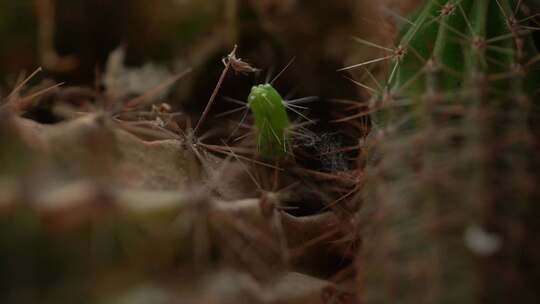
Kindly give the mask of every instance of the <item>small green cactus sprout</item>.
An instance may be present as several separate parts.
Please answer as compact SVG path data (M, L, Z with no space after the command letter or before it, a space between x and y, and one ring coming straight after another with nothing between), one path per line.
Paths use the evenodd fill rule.
M289 119L287 115L285 103L280 94L275 90L271 84L260 84L252 87L251 92L248 97L247 107L252 111L255 121L257 136L257 147L262 157L270 159L276 159L286 156L288 150L289 140L287 134L287 130L290 125Z
M256 141L257 152L258 156L265 160L274 161L284 160L288 156L292 156L291 144L294 138L306 139L310 136L306 134L305 126L316 122L311 120L301 112L310 109L303 105L317 100L317 96L311 96L294 99L285 100L273 86L272 81L253 86L247 98L247 102L233 98L225 97L224 99L232 103L240 105L240 107L227 111L216 116L217 117L223 116L242 111L242 119L235 129L228 138L231 138L235 134L239 127L246 118L249 112L253 113L254 123L254 130ZM286 111L289 110L305 121L297 124L291 122Z

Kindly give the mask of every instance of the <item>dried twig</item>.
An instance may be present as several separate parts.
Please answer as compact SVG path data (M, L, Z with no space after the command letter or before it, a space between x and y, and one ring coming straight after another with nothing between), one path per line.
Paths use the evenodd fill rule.
M212 105L213 104L221 86L232 64L232 60L227 60L229 61L224 61L225 65L217 84L213 91L213 92L205 108L201 117L197 123L196 127L194 129L193 134L196 134L202 124L205 120L208 115ZM237 50L237 46L236 44L231 52L228 56L228 58L235 58L236 50Z

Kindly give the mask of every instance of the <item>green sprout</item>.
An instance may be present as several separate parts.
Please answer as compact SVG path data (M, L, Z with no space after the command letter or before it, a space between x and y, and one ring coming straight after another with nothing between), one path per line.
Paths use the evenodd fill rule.
M257 144L258 150L263 158L274 159L280 158L286 156L288 150L289 140L287 133L290 123L286 110L286 105L281 95L275 90L271 84L260 84L252 87L248 100L247 106L252 112L255 120L255 124L257 135Z

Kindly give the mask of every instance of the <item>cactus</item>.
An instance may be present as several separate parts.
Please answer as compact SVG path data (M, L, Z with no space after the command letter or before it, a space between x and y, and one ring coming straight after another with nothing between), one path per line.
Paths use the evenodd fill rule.
M287 115L284 101L280 94L269 84L253 86L248 99L248 106L252 111L255 118L255 123L257 130L257 147L262 156L266 158L275 158L285 156L288 148L288 140L286 131L290 124Z
M401 31L398 45L394 48L378 47L389 53L382 59L391 63L386 84L372 99L373 124L362 208L359 215L363 222L364 248L359 260L361 295L366 303L429 303L526 302L535 299L528 286L535 268L523 269L523 263L534 266L536 258L525 250L533 244L532 221L537 195L533 141L536 127L535 92L539 79L534 67L537 55L523 2L506 0L428 0Z

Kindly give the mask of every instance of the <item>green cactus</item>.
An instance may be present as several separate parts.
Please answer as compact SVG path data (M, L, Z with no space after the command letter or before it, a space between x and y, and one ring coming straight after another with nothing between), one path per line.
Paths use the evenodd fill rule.
M286 132L290 125L289 118L288 118L284 101L280 94L269 84L264 84L253 87L248 98L248 106L254 115L257 132L257 144L258 150L264 158L273 159L286 156L288 147L288 138Z
M429 0L402 31L398 46L388 50L391 66L385 89L374 97L372 106L377 113L372 116L374 127L368 162L364 201L360 215L366 224L364 228L364 250L359 259L362 293L367 303L473 303L526 302L535 299L528 286L535 268L523 269L523 263L535 264L535 257L524 250L535 237L528 230L534 225L531 219L537 195L535 188L537 162L534 158L533 138L536 121L535 93L539 78L534 66L537 56L522 1L500 0Z

